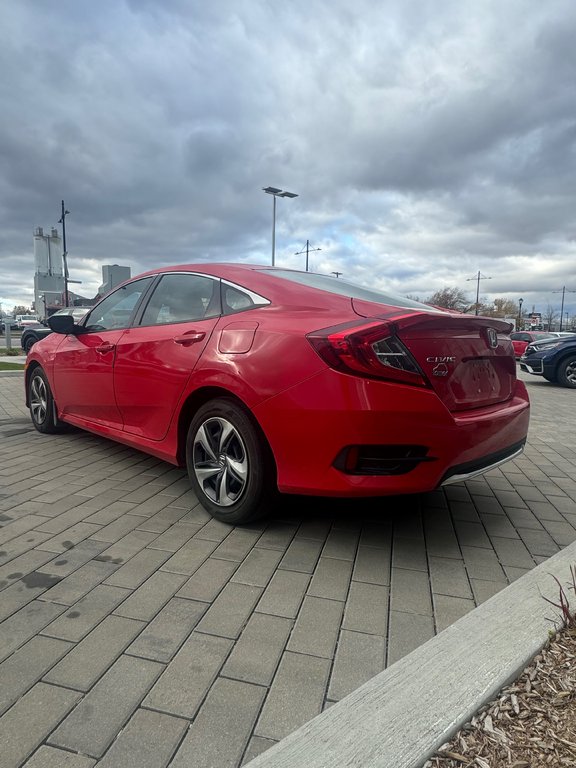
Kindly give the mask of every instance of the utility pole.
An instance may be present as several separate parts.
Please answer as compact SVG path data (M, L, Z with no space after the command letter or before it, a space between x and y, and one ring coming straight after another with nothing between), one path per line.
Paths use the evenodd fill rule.
M307 240L306 243L306 248L299 252L296 252L295 255L300 255L305 252L306 254L305 271L308 272L309 270L309 252L312 251L312 252L321 250L321 248L309 248L309 240Z
M338 277L344 273L338 271L334 271L330 273L334 275L338 278Z
M66 228L65 227L65 218L69 213L69 211L65 209L65 204L63 199L61 202L61 217L58 222L62 224L63 242L63 253L64 281L65 288L64 293L64 303L65 307L69 306L68 278L69 276L67 262Z
M471 278L467 278L467 281L476 280L477 282L476 304L475 307L475 315L479 315L479 294L480 280L485 279L492 279L491 277L487 277L482 275L479 270L476 277Z
M576 293L576 290L567 290L564 285L562 289L563 290L553 291L553 293L562 293L562 297L560 317L560 326L559 331L561 332L563 329L563 318L564 310L565 294L566 292L571 293Z

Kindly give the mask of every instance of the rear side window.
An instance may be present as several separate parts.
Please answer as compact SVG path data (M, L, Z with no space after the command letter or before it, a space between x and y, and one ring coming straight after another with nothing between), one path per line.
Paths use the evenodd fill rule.
M198 320L210 316L219 315L219 282L211 278L190 273L170 273L162 276L149 299L141 320L140 325L146 326L167 324Z
M345 281L340 278L308 272L300 272L288 270L275 269L269 273L275 277L279 277L314 288L354 299L401 307L414 308L431 312L435 311L433 307L407 298L395 293L378 291Z

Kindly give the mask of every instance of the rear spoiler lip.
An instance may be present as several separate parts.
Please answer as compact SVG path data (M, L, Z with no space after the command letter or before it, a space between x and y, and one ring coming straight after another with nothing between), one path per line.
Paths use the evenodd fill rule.
M474 328L493 328L503 334L509 334L513 328L513 324L503 319L449 312L449 311L442 312L430 307L430 312L401 307L390 307L380 312L367 314L366 311L362 311L356 300L352 299L352 308L356 314L367 319L381 320L394 325L400 330L417 326L431 330L437 329ZM362 302L365 310L376 305Z

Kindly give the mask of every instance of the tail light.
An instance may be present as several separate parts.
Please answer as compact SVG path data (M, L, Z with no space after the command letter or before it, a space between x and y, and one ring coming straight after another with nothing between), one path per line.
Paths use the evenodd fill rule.
M327 365L342 372L358 376L397 381L418 386L428 386L427 380L417 363L408 350L392 332L388 324L377 322L358 327L347 324L320 330L307 335L308 340Z

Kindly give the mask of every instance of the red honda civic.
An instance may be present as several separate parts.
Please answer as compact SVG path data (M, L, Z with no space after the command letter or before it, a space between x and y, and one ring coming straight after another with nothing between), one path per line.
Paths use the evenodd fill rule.
M197 498L217 520L242 524L266 514L277 492L342 497L368 497L423 492L473 477L521 454L529 425L529 399L524 385L517 377L508 323L495 319L449 313L408 299L320 274L247 264L192 264L152 270L115 288L78 322L65 314L48 320L53 333L33 346L26 361L26 400L37 431L54 434L71 424L144 451L176 465L186 466Z

